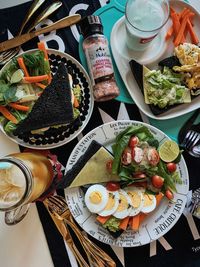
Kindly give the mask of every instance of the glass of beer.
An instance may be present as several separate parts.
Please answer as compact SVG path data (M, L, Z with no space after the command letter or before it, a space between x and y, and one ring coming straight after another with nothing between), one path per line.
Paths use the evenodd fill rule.
M32 153L28 152L12 154L0 159L0 211L5 211L5 220L6 224L11 225L15 224L22 220L28 211L29 205L32 202L36 200L48 189L52 182L53 178L53 168L51 162L47 157L36 152Z

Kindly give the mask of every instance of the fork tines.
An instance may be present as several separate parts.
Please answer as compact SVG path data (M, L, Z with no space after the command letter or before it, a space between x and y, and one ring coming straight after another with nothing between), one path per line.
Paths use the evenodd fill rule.
M184 147L189 150L200 140L200 133L197 132L192 130L189 130L184 139L181 145L183 147Z
M66 204L62 197L58 196L49 196L47 200L50 208L52 208L52 210L56 211L59 215L63 214L66 210Z

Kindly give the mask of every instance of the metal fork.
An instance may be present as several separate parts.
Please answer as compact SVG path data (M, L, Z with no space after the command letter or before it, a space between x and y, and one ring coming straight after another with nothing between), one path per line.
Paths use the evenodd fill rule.
M46 8L34 21L29 27L27 30L27 34L28 33L36 26L42 21L47 18L47 17L58 9L62 4L62 2L58 1L56 2L55 2ZM36 0L31 6L23 22L19 32L18 35L19 36L21 35L23 31L25 26L29 20L32 16L45 0ZM19 53L21 47L19 45L18 47L10 49L1 53L0 54L0 65L3 65L8 62L8 61Z
M187 150L191 150L192 147L195 146L200 139L200 131L199 133L193 130L189 130L186 135L181 145L181 146L186 148Z
M100 248L89 239L78 227L75 223L66 202L64 198L60 196L51 196L44 201L46 206L47 206L49 211L54 214L57 218L63 221L66 225L66 227L69 226L74 232L78 238L88 258L88 260L90 264L90 266L95 267L115 267L116 265L112 258Z
M23 21L20 29L18 33L18 35L19 37L22 33L25 26L32 16L44 2L46 0L35 0L29 9ZM5 51L0 54L0 64L2 65L9 61L12 58L19 52L20 48L18 47L16 48Z
M48 211L52 219L60 233L63 237L63 238L66 242L71 250L76 259L79 264L80 267L89 267L89 266L85 260L82 256L75 244L69 231L66 227L63 221L63 220L58 219L54 214L54 213L51 212L49 208L49 205L45 199L44 204Z

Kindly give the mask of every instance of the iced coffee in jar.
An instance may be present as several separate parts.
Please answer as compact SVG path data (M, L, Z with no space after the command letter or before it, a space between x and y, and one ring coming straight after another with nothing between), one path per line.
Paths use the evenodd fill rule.
M33 153L26 152L22 153L18 153L10 155L0 159L0 211L6 211L5 218L7 224L14 224L20 221L24 217L28 210L28 204L36 200L48 189L52 182L53 178L53 168L50 160L46 157L38 153Z

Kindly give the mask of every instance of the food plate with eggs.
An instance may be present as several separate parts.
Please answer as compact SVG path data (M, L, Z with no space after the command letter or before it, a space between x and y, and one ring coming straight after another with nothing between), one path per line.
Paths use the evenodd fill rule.
M126 184L113 190L113 183L115 185L118 180L115 176L111 177L108 173L108 181L105 180L105 174L102 169L103 176L95 171L95 166L99 166L103 161L94 158L91 166L88 166L87 179L83 183L80 178L87 173L83 171L78 173L82 175L77 175L78 171L74 169L74 165L79 165L86 166L87 162L82 162L86 152L93 142L97 142L103 146L108 153L103 153L107 161L109 158L107 154L113 153L113 145L116 141L116 137L130 126L139 127L143 126L148 129L160 145L170 139L162 132L154 127L138 121L124 121L114 121L100 126L94 129L81 139L72 152L67 163L65 176L68 172L70 178L75 171L75 176L78 177L76 183L70 182L65 190L65 197L70 210L74 218L81 227L89 234L100 241L108 244L123 247L135 247L147 244L159 238L165 234L175 225L182 213L186 203L189 186L189 181L187 168L184 160L182 156L176 166L176 170L182 182L176 184L176 190L172 201L165 197L160 198L159 205L157 205L158 197L163 193L155 194L149 193L141 186L139 187L134 184L127 183L127 179L125 179ZM123 220L126 218L135 218L141 213L146 215L138 229L134 230L135 224L134 219L131 224L127 229L116 236L106 229L97 218L113 216L119 220ZM135 162L140 162L141 152L138 146L135 150ZM154 166L155 157L148 153L148 161ZM140 181L143 181L143 176L139 175ZM112 182L108 187L109 181L115 180ZM152 151L151 146L148 151Z
M114 58L120 74L131 97L140 110L149 117L154 119L163 120L174 118L188 113L198 108L200 96L192 97L192 100L185 97L183 103L175 105L171 105L168 109L163 108L157 113L152 110L150 105L146 101L142 86L136 80L135 74L136 76L139 70L131 65L132 60L136 61L150 70L156 70L160 69L159 62L174 55L174 49L175 47L173 41L175 36L171 36L167 41L165 38L166 34L172 25L171 17L151 44L145 51L136 51L128 49L125 41L126 39L126 32L124 20L125 20L123 16L121 19L117 21L112 29L111 36L111 47ZM170 5L177 13L181 13L186 8L195 14L193 18L193 29L199 39L200 39L200 31L198 26L200 22L200 15L198 11L187 3L183 1L173 0L169 1ZM184 42L192 44L190 34L187 35ZM197 75L195 80L199 80ZM142 81L141 77L140 81Z

